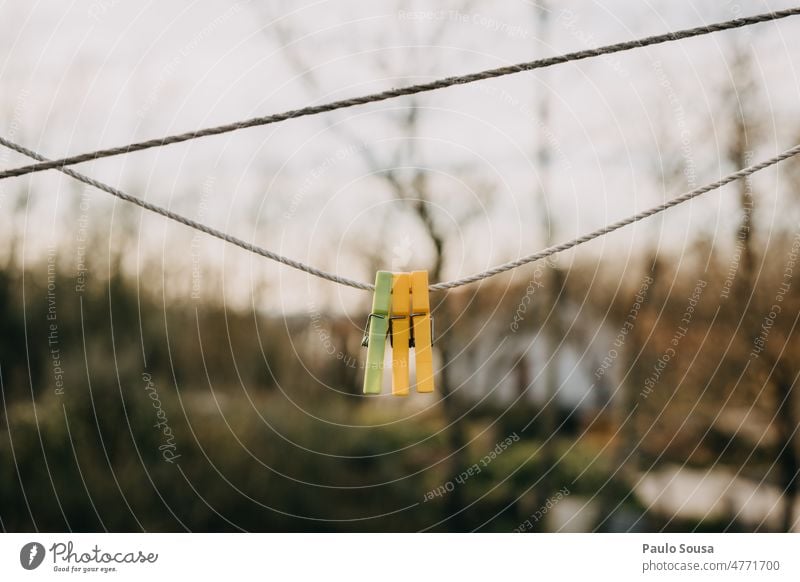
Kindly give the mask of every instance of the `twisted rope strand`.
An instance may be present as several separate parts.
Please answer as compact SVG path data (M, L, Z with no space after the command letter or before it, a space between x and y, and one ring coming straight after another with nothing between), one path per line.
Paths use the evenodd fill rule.
M277 123L283 121L386 100L518 73L658 44L785 18L800 13L800 7L796 7L692 28L565 54L459 76L453 76L433 81L366 95L288 111L271 115L149 140L117 147L90 152L11 169L0 172L0 180L99 159L231 132L247 128Z
M58 167L59 171L79 181L99 189L127 202L132 203L142 208L239 247L248 251L320 278L343 285L365 290L371 290L374 286L330 273L298 261L291 259L228 234L159 206L146 201L72 170L68 168ZM46 160L46 158L35 152L0 136L0 144L36 160Z
M800 153L800 144L773 157L730 174L715 182L692 190L661 204L628 217L564 243L552 246L535 253L470 276L428 286L431 291L447 290L474 283L562 252L654 215L735 181L777 164ZM374 284L361 282L324 271L245 241L146 201L67 168L58 168L61 172L75 179L104 191L118 198L175 221L256 254L312 275L332 282L362 290L374 290ZM36 160L47 160L43 156L33 151L0 136L0 144Z
M473 275L447 282L431 285L430 289L435 291L450 289L476 282L551 256L610 233L630 224L634 223L690 200L707 192L718 189L727 184L755 173L796 155L800 152L800 145L796 145L780 154L769 159L742 169L715 182L690 191L659 205L643 211L567 242L549 247L538 252Z

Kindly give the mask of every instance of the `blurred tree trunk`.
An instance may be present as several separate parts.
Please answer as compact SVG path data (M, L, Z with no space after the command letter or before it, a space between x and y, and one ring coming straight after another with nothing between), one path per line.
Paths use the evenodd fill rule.
M752 63L745 50L737 46L733 61L732 72L735 82L727 96L730 116L732 120L732 132L726 157L734 168L739 169L752 163L752 150L761 133L759 125L750 112L754 101L758 100L757 89L753 81ZM754 253L753 246L753 219L755 208L752 190L752 179L749 177L736 182L741 213L740 222L736 232L735 246L740 253L739 265L739 283L736 287L736 303L746 307L751 301L755 282L753 278ZM743 103L751 104L750 108L744 109Z
M766 349L760 356L761 367L766 373L764 382L774 385L776 401L775 425L778 438L776 462L784 500L784 511L781 527L782 531L790 531L794 523L793 509L798 497L798 472L800 465L795 439L798 423L794 402L794 378L789 357L783 349ZM762 135L762 121L754 112L759 110L760 103L753 64L747 48L736 45L732 70L734 83L728 94L729 109L733 120L733 131L727 156L728 161L737 169L752 164L752 151ZM755 205L752 180L748 178L737 182L739 202L742 214L736 234L735 246L740 255L738 267L738 279L733 297L742 310L747 341L752 345L760 333L765 309L769 309L770 299L763 306L755 301L755 293L758 282L755 274L754 225ZM774 293L769 285L767 293ZM751 373L751 377L758 377L756 373Z
M541 324L545 326L543 336L546 357L552 357L544 371L545 392L540 424L543 439L540 450L541 458L540 466L544 469L538 487L534 490L535 508L543 506L552 492L564 485L554 483L554 467L557 457L557 394L560 382L559 373L559 350L563 337L563 328L559 303L564 280L563 273L552 264L547 267L547 274L539 298ZM543 135L550 122L550 96L544 79L547 75L547 71L538 71L538 77L540 81L536 89L536 106L537 124L540 130L535 153L540 185L536 192L540 224L545 237L545 246L553 245L555 237L555 223L547 198L550 191L552 154L548 140ZM543 0L534 7L536 22L536 39L544 46L548 46L551 32L550 9L549 1ZM546 530L546 523L541 521L540 530Z
M469 466L467 445L468 441L465 426L458 395L453 392L448 363L453 352L452 345L453 333L445 333L434 337L434 345L439 353L442 364L439 369L437 385L440 393L440 401L444 418L447 425L446 437L449 453L447 465L447 472L451 479L457 476ZM417 170L412 186L417 198L413 207L434 246L434 262L429 272L430 281L442 281L445 256L445 237L434 221L430 213L429 195L430 189L427 184L427 172ZM445 498L445 511L449 518L450 530L459 532L466 531L467 525L465 512L466 504L464 487L455 487ZM451 309L451 303L446 300L446 294L440 294L438 301L434 298L432 309L435 319L435 329L450 330L454 319ZM413 123L409 115L409 124Z

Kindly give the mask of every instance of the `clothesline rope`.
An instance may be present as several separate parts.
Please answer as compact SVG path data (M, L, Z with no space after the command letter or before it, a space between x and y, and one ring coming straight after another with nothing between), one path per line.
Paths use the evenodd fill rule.
M151 203L68 168L60 167L59 171L79 181L92 186L123 200L209 235L227 242L248 251L326 280L363 290L371 290L373 286L323 271L314 267L289 258L226 233L157 205ZM45 157L25 147L10 141L0 136L0 144L16 151L33 159L44 161Z
M258 126L262 126L288 120L386 100L509 75L629 50L703 35L781 19L800 14L800 6L788 9L765 13L643 38L565 54L459 76L453 76L415 85L283 112L263 117L258 117L227 124L101 150L45 161L0 172L0 179L21 176L50 169L56 169L80 163L149 149Z
M800 145L796 145L780 154L758 163L739 170L714 182L687 192L666 202L566 242L546 248L538 252L469 276L451 281L429 285L431 291L447 290L474 283L551 256L610 233L623 227L654 215L737 180L751 175L759 171L775 165L800 153ZM58 167L59 171L75 179L104 191L118 198L217 238L256 254L270 259L328 281L363 290L374 290L374 285L339 276L292 259L228 234L159 206L148 202L68 168ZM8 140L0 136L0 144L36 160L44 161L46 158L31 150Z
M441 283L430 286L430 290L445 290L476 282L551 256L610 233L626 226L654 215L737 180L751 175L759 171L777 164L800 153L800 145L796 145L778 155L730 174L717 181L692 190L668 201L566 242L546 248L538 252L473 275L445 283Z

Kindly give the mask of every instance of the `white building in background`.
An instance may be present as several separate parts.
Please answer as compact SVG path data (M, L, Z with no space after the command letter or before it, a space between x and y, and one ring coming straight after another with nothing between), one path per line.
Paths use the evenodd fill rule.
M463 397L476 402L485 399L487 403L507 406L521 398L539 407L548 401L548 387L553 373L557 384L555 399L561 411L587 413L601 409L611 402L625 367L623 352L625 345L613 346L618 332L615 326L589 309L565 300L560 308L562 333L556 338L547 337L553 327L542 326L533 314L514 325L514 310L509 311L501 306L491 317L486 317L466 335L460 330L462 336L472 338L461 352L453 354L449 363L453 389Z

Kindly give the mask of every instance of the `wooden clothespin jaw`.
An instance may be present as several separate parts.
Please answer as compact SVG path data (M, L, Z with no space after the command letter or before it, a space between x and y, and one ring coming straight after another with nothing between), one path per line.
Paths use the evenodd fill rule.
M364 394L380 394L382 389L382 382L386 339L389 327L389 319L392 283L392 273L387 271L378 271L376 275L372 311L368 317L362 344L367 347L367 358L363 390Z
M410 316L412 328L412 341L415 352L417 389L418 393L429 393L434 391L433 359L432 354L432 318L430 314L430 306L428 286L428 271L413 271L411 275L411 312Z
M411 300L410 275L406 273L397 273L393 275L391 315L390 320L390 338L392 345L392 393L396 396L409 396L409 349L411 345Z

